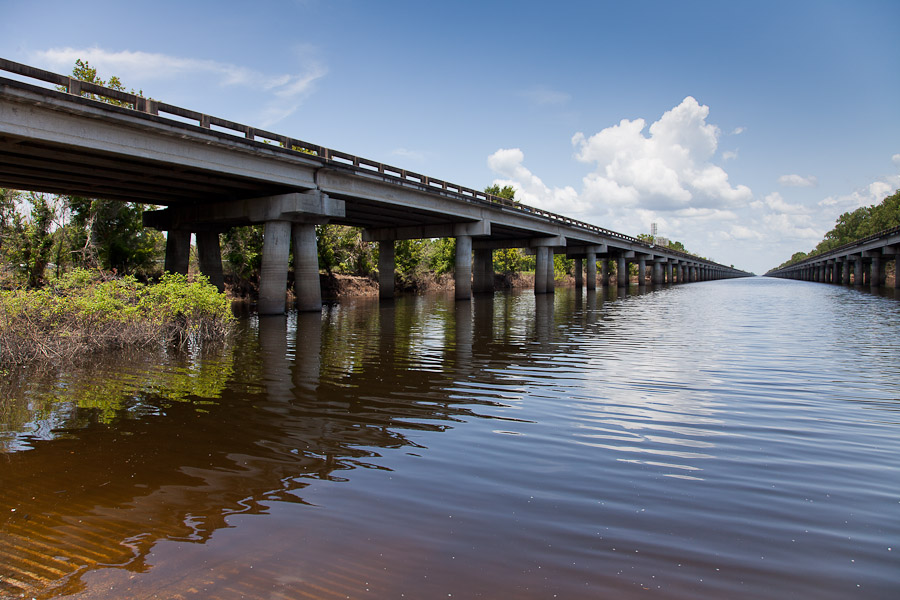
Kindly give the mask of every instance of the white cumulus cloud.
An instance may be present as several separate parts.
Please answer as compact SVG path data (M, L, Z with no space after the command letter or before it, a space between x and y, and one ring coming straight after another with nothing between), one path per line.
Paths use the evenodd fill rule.
M780 185L788 187L816 187L818 184L818 179L814 176L803 176L796 174L789 174L778 177L778 182Z
M744 185L732 186L724 169L710 162L718 147L719 128L706 122L710 108L699 104L693 97L686 97L682 103L667 112L648 128L649 137L644 134L646 123L644 119L624 120L589 137L579 132L572 139L578 161L595 164L595 170L584 178L584 196L590 201L598 203L609 202L662 211L680 209L686 207L729 207L748 202L752 197L752 191Z
M575 189L570 186L550 189L542 180L523 165L524 153L518 148L511 149L500 149L488 157L488 166L506 179L496 179L494 183L502 187L508 185L512 186L516 191L516 199L520 202L554 212L581 213L587 208L579 200L579 196Z

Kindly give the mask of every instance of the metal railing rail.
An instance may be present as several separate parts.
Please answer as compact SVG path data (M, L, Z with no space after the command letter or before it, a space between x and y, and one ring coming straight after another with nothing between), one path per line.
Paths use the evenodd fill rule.
M219 128L226 133L239 134L248 142L277 143L281 148L302 153L308 158L319 160L324 164L340 166L361 175L374 176L396 184L415 187L471 202L484 203L543 218L548 221L573 227L649 249L656 247L640 239L551 212L453 183L294 138L162 102L136 94L113 89L1 58L0 70L57 85L68 93L81 97L85 94L102 97L126 104L125 108L156 116L164 114L195 122L203 129ZM725 266L692 254L664 248L666 253L694 261L719 266Z

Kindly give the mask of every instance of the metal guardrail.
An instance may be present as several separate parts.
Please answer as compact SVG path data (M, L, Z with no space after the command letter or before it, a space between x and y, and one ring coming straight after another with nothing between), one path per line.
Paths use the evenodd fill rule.
M387 181L438 193L471 202L484 203L543 218L551 222L578 228L649 249L656 247L640 239L551 212L453 183L304 141L162 102L137 94L125 92L0 58L0 70L60 86L68 93L79 96L90 94L122 102L139 112L158 116L165 114L196 122L199 127L210 130L214 127L227 133L238 134L248 141L274 142L284 149L300 152L323 163L348 168L360 175L376 175ZM697 256L666 248L664 252L695 261L720 266L725 266Z
M856 240L832 249L826 252L808 257L794 263L790 264L770 270L767 274L774 273L811 263L821 262L823 260L827 260L832 256L841 254L846 251L895 234L900 234L900 226L896 226Z

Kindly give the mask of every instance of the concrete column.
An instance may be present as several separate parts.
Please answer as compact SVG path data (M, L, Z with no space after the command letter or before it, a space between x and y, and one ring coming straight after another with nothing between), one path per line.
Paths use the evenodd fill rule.
M597 278L597 263L596 254L593 252L587 252L586 257L586 284L587 290L596 290Z
M638 259L638 286L646 286L646 259L642 257Z
M472 291L472 237L467 235L461 235L456 238L455 277L455 298L458 300L467 300L471 299Z
M609 283L609 261L608 257L601 257L601 271L600 275L601 279L601 287L608 287Z
M652 283L655 285L662 285L664 277L662 263L658 262L653 262L652 273Z
M390 299L394 297L395 285L395 244L393 240L383 240L379 242L378 272L379 288L379 297L382 299Z
M484 293L494 293L494 278L493 255L493 250L486 248L482 264L484 276Z
M536 259L535 268L534 290L535 294L543 294L547 292L547 262L548 248L544 247L537 247L535 254Z
M621 256L617 258L617 287L628 287L629 281L627 264L625 258Z
M164 267L167 272L176 273L187 275L189 266L190 246L190 241L191 231L171 230L167 232L166 253Z
M554 250L552 247L548 247L547 251L548 255L547 270L548 268L547 281L547 293L555 293L555 271Z
M208 277L210 283L216 286L220 292L224 292L224 278L218 232L205 231L195 233L197 243L200 268L201 272Z
M670 285L674 283L673 278L673 264L669 261L666 265L666 282Z
M840 264L840 283L843 285L850 285L850 266L849 261L843 260Z
M291 223L287 221L270 221L265 224L263 248L260 276L258 312L262 315L283 314L285 310L285 300L290 249Z
M894 263L895 265L894 282L894 288L900 290L900 251L895 255L895 259Z
M292 223L291 231L294 259L294 294L298 311L311 312L322 310L321 288L319 275L317 245L315 225L308 223Z
M872 256L871 269L870 284L872 288L877 288L883 285L883 279L884 273L883 264L880 256Z
M488 249L482 249L474 251L473 284L475 293L488 293L493 292L493 275L492 250Z
M863 265L862 256L855 258L854 262L853 277L854 281L853 282L854 286L859 286L863 285Z
M574 260L575 278L575 282L576 288L583 288L583 262L581 257L576 257Z

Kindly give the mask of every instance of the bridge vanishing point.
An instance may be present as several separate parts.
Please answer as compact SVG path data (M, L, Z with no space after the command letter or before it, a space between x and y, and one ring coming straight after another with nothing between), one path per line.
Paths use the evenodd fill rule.
M576 284L597 289L597 261L601 258L601 285L608 284L607 260L616 260L618 286L628 286L628 264L637 263L641 283L649 265L653 284L676 283L749 276L746 272L699 257L648 244L636 238L431 177L267 131L2 59L0 69L30 82L0 76L0 187L142 203L166 207L144 213L144 224L167 232L165 267L168 271L187 273L191 233L196 236L201 271L222 290L223 274L218 234L238 225L265 224L258 310L262 314L284 313L291 248L294 255L294 289L298 310L321 310L315 225L333 223L362 227L365 241L379 242L379 296L392 297L394 288L394 244L395 240L456 237L455 296L462 300L493 288L493 249L519 247L536 254L535 294L553 292L553 255L560 252L575 259ZM82 94L102 97L126 104L120 107ZM47 89L47 82L66 90Z

